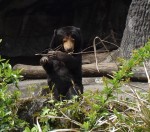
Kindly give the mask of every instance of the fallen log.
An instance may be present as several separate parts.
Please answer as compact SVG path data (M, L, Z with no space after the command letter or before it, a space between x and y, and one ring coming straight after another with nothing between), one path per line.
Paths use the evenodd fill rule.
M99 73L98 70L96 68L95 63L91 63L93 64L86 64L82 65L82 69L83 77L94 77L111 76L113 73L113 71L118 71L118 67L116 63L101 63L98 65L99 69ZM14 66L14 69L22 69L22 70L21 74L23 75L25 79L42 79L46 78L46 74L44 70L41 66L36 66L20 64L18 64ZM137 67L132 70L134 74L132 78L130 78L134 81L147 81L147 79L144 68L142 67ZM149 71L148 73L150 76L150 70L147 71Z
M118 70L118 66L114 63L99 63L98 68L97 70L96 68L96 64L94 63L90 64L86 64L82 65L82 69L83 77L94 77L105 76L112 75L113 71L117 71ZM99 73L98 71L99 69Z
M21 70L23 70L21 72L21 76L22 74L24 78L27 79L43 79L47 77L46 74L46 73L43 68L42 66L38 66L28 65L20 64L16 64L13 68L14 70L18 70L16 69Z

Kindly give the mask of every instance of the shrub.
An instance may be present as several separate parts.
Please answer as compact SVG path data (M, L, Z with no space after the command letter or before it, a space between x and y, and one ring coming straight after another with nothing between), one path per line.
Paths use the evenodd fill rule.
M9 63L9 61L5 61L7 60L1 58L1 55L0 57L0 132L5 131L11 131L16 130L23 127L26 123L25 122L18 119L17 112L17 102L20 95L20 93L19 89L16 90L12 92L8 90L8 85L9 83L13 83L17 88L17 84L19 80L22 76L20 74L21 71L17 70L14 71Z
M59 129L59 131L99 131L101 130L104 131L150 131L150 105L149 100L150 95L149 90L146 94L141 92L140 94L131 88L132 96L135 100L124 99L118 101L115 93L121 91L120 87L125 83L129 81L133 74L132 72L132 68L140 64L144 61L150 58L150 40L145 46L137 50L134 50L131 59L127 60L123 60L122 66L120 66L120 70L118 72L114 72L112 79L110 79L103 77L104 87L103 91L91 92L85 92L82 97L75 97L71 100L62 101L60 102L55 102L52 98L46 103L50 104L43 108L40 114L36 119L36 123L32 129L28 127L25 128L24 132L37 131L44 131L44 132L55 129Z

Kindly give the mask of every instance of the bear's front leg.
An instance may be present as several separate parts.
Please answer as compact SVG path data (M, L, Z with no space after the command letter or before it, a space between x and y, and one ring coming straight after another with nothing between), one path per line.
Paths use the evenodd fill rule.
M53 61L51 57L47 56L43 56L40 60L40 65L43 67L47 74L50 74L53 69Z
M45 65L47 64L49 59L47 58L49 57L45 56L41 58L40 61L40 65L44 66Z

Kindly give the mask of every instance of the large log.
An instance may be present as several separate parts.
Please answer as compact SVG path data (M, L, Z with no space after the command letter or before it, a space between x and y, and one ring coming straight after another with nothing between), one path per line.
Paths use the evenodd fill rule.
M94 77L105 76L112 75L113 71L117 71L118 70L118 66L114 63L99 63L98 65L98 69L96 68L96 64L94 63L90 64L86 64L82 65L82 69L83 77Z
M118 67L116 63L101 63L98 65L99 69L99 73L98 70L97 71L96 67L95 63L91 63L93 64L86 64L82 65L82 69L83 77L97 77L108 76L113 74L113 71L118 71ZM25 65L21 64L18 64L14 66L14 69L22 69L22 75L23 75L25 79L42 79L46 78L46 74L42 67L40 66ZM147 78L143 67L137 67L133 69L133 73L134 73L133 77L131 79L135 81L147 81ZM147 71L149 71L148 73L150 76L150 70Z
M43 66L38 66L26 65L22 64L18 64L13 67L14 70L19 69L17 70L22 70L21 74L23 75L25 79L42 79L46 78L46 73L42 67Z

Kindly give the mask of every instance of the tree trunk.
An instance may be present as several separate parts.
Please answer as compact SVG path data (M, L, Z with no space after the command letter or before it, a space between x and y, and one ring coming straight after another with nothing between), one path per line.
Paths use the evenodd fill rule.
M126 22L126 26L124 32L121 44L120 56L124 57L125 58L129 58L133 49L140 48L138 47L144 46L144 45L148 40L150 37L150 0L132 0L132 2L129 9L127 18Z

